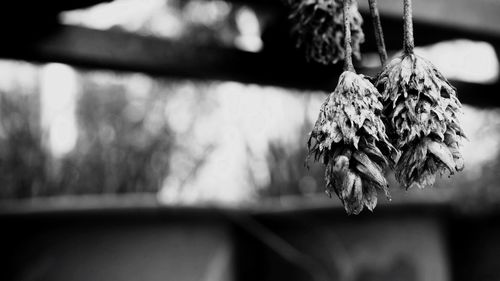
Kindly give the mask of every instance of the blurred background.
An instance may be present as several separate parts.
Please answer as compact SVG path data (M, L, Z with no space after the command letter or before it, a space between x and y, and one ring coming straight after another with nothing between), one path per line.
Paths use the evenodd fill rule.
M307 138L324 99L334 88L343 65L323 66L307 61L291 37L287 6L278 0L71 0L46 3L35 1L5 1L0 4L0 224L0 280L446 280L500 280L500 124L499 73L500 27L500 2L484 0L414 0L415 39L418 53L432 61L457 88L464 110L461 120L468 139L462 148L467 167L461 173L439 180L432 188L404 191L390 174L392 202L379 195L379 204L373 213L366 211L358 216L347 216L337 198L328 198L324 193L323 168L314 162L308 170L304 165ZM378 0L389 54L396 55L402 48L402 1ZM356 68L362 73L374 76L380 69L367 1L359 1L366 39Z

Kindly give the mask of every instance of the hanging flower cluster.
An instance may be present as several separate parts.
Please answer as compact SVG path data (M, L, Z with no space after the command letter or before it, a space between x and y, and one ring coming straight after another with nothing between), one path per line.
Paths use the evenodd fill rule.
M350 6L348 0L344 0L343 8L345 36L345 65L336 88L323 104L318 118L308 141L309 155L313 155L315 159L320 161L326 166L325 177L327 185L326 191L329 195L333 192L340 198L348 214L357 214L362 211L365 206L370 210L374 209L377 203L377 191L382 191L389 197L387 181L383 172L388 165L391 158L386 156L394 154L395 150L388 140L385 130L385 126L381 119L382 105L379 100L381 96L372 83L362 75L356 74L352 62L352 56L350 24Z
M379 76L376 83L382 93L387 126L393 141L402 154L395 168L397 181L407 188L414 186L422 188L433 184L437 174L442 174L448 171L451 175L456 171L460 171L464 166L462 157L458 149L459 144L465 136L460 126L457 118L460 113L461 105L456 95L455 90L436 68L429 62L423 58L411 53L392 60L385 68Z
M382 105L379 100L380 95L372 83L363 76L350 71L346 71L341 74L337 87L326 100L321 107L319 116L309 138L308 145L310 154L327 166L325 174L327 191L329 195L334 192L340 198L349 214L358 214L366 206L370 211L375 208L377 201L377 191L382 191L389 197L388 185L383 173L384 169L388 167L390 159L385 156L395 153L393 146L389 143L381 117Z
M463 159L459 150L459 146L465 135L459 124L458 116L461 112L461 104L457 97L455 89L436 68L433 64L421 57L414 54L413 29L411 15L411 0L405 0L404 7L405 30L403 55L391 61L384 69L377 79L376 85L381 91L383 98L385 119L391 138L402 154L395 168L396 178L400 184L406 188L417 187L421 188L433 184L437 175L441 175L447 172L451 174L464 168Z
M374 79L375 85L365 76L356 74L352 62L351 30L350 25L353 21L350 12L353 5L349 0L344 0L342 7L344 34L345 65L336 88L327 98L321 107L319 115L308 141L309 156L325 165L326 192L330 195L334 193L338 196L349 214L358 214L365 207L372 211L377 203L377 191L383 192L389 198L389 191L384 171L388 168L393 168L398 182L405 188L416 187L422 188L433 184L437 175L450 174L463 169L464 165L459 147L465 135L459 124L458 117L461 112L461 105L457 97L455 89L430 62L414 54L413 31L411 15L411 0L404 0L404 17L405 21L404 54L387 64L379 75ZM299 18L301 23L308 23L296 15L308 14L307 9L318 5L326 7L338 17L340 2L335 0L304 0L301 4L297 4L292 19ZM386 54L375 0L369 0L379 47L381 62L385 64ZM329 37L317 29L316 40ZM338 54L339 42L333 48L332 54ZM329 40L324 40L323 44L330 44Z
M336 63L345 58L343 23L342 0L287 0L289 6L291 10L290 16L290 20L293 24L291 31L296 40L296 46L304 50L307 59L327 65ZM361 26L363 22L361 15L357 9L357 2L354 0L350 5L351 10L350 27L353 53L359 60L360 56L360 44L364 42L364 34Z

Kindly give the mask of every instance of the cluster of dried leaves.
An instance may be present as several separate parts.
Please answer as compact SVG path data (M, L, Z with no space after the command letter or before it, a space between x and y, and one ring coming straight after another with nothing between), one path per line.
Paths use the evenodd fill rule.
M365 77L346 70L340 77L335 91L331 93L321 107L319 115L308 141L309 155L326 166L325 174L327 193L335 192L349 214L358 214L365 206L372 211L377 202L377 191L383 191L389 198L389 191L383 170L394 167L397 181L406 188L415 187L421 188L433 184L437 175L463 170L464 164L458 147L465 136L457 118L461 111L461 105L452 86L430 62L413 54L405 54L389 63L377 78L375 84L379 90Z
M321 107L319 116L309 138L308 144L310 155L313 155L315 160L322 162L326 167L327 194L335 192L343 203L348 213L358 214L366 206L369 210L373 210L377 203L377 191L382 191L389 197L388 185L383 170L388 167L392 159L385 156L395 154L396 150L390 143L385 132L385 127L381 119L382 107L379 93L372 83L363 76L346 70L340 77L338 85L333 93L331 93Z
M462 170L464 166L459 147L465 135L459 124L458 116L461 112L461 105L457 97L455 89L431 63L413 53L412 30L405 34L405 51L403 55L391 61L374 80L374 84L363 75L359 75L347 66L345 72L340 76L338 84L334 92L330 94L322 106L318 118L310 135L308 143L309 155L325 165L326 191L329 195L333 192L338 196L349 214L358 214L365 207L372 211L377 203L377 192L382 190L389 198L389 191L384 171L388 168L393 168L398 182L405 188L417 187L421 188L433 184L437 176ZM342 28L342 1L334 0L304 0L292 2L293 12L291 17L295 22L294 31L299 37L299 46L304 45L309 58L320 62L336 63L344 54ZM346 19L346 30L350 21L353 31L353 50L359 57L359 44L362 40L361 19L354 3L350 2L353 7L353 16ZM405 22L405 30L412 27ZM412 42L406 41L409 35ZM407 19L411 20L411 12Z
M406 188L415 187L423 188L434 183L436 175L448 172L452 174L463 169L464 163L458 147L465 135L459 124L458 117L461 111L461 104L458 99L454 88L430 62L414 54L405 54L390 62L378 77L376 84L382 93L387 127L392 140L396 147L401 150L402 154L395 168L397 180Z
M291 31L296 40L297 47L303 49L307 59L324 64L334 64L345 57L342 4L342 0L286 0L291 10L290 17L292 24ZM363 19L357 8L357 2L353 0L350 7L351 15L350 21L353 55L360 59L360 44L364 42L364 34L362 28Z

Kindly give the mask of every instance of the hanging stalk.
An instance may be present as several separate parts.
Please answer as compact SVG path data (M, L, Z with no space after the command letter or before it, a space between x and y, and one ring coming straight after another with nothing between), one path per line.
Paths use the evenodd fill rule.
M388 57L385 45L384 37L380 19L380 17L377 5L377 1L375 0L369 0L368 3L369 1L370 12L374 29L375 38L376 40L377 48L382 66L385 65L385 61L386 63Z
M407 54L411 54L413 53L414 45L413 28L412 15L412 5L411 0L404 0L404 53Z
M350 22L350 0L343 0L343 8L344 28L345 58L344 71L350 71L355 73L355 70L353 66L352 57L351 35Z

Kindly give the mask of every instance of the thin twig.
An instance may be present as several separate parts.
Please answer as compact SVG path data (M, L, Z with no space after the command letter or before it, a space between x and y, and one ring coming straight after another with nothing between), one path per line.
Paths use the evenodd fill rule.
M412 4L411 0L404 0L404 52L405 54L409 54L413 53L414 45L413 27L412 16Z
M369 1L370 12L373 24L375 37L377 46L377 48L382 66L384 66L388 58L385 43L381 22L376 0L369 0L368 3Z
M344 26L344 30L345 52L345 58L344 71L350 71L355 72L355 70L352 61L352 52L351 39L350 18L351 18L350 11L350 0L344 0L343 3L343 10Z

